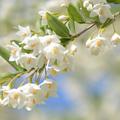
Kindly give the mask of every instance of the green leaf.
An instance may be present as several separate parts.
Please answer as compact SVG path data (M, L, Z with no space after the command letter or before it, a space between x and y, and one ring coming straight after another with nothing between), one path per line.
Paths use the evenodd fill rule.
M79 23L84 23L84 21L81 15L80 14L80 13L74 5L70 3L67 8L68 13L71 19Z
M69 38L61 38L60 40L62 45L65 46L72 40Z
M69 28L71 32L75 33L75 22L73 20L69 20L68 25Z
M18 71L22 71L23 69L14 62L10 62L9 60L10 54L8 50L1 46L0 47L0 56L5 59L8 63Z
M49 13L47 13L46 17L47 15L47 18L48 24L53 31L58 35L62 37L66 37L69 38L70 36L68 28L59 20L54 16Z
M107 2L112 3L114 3L119 4L120 2L120 0L107 0Z
M1 73L0 76L0 84L3 84L9 81L17 75L17 73Z

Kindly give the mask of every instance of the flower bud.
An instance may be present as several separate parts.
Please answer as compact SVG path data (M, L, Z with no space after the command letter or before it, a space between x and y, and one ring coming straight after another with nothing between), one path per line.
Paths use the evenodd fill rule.
M116 45L120 44L120 35L116 33L114 33L111 39L111 42L115 45Z
M62 15L57 18L62 21L66 21L68 18L68 16Z

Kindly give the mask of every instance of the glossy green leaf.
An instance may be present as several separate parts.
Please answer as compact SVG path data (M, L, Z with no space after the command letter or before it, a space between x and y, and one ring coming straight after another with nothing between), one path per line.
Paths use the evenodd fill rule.
M120 4L120 0L107 0L107 2L113 3Z
M10 62L9 59L10 55L9 51L5 48L1 46L0 47L0 56L5 59L8 63L18 71L24 70L14 62Z
M48 24L53 31L58 35L62 37L66 37L69 38L70 36L68 28L59 20L54 16L49 13L47 13L46 17L47 15L47 18Z
M73 4L69 4L67 8L68 13L71 19L79 23L84 23L84 21L80 13L77 9Z

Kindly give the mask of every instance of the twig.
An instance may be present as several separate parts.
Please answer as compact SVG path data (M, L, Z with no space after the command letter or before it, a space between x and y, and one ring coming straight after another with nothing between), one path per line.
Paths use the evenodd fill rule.
M79 33L75 35L72 36L73 39L79 37L80 36L87 31L95 26L96 24L95 23L91 25L90 26ZM119 16L120 14L120 12L118 12L114 14L114 18L115 18ZM116 19L114 19L114 20L115 20Z
M87 31L95 26L96 24L95 23L91 25L90 26L79 33L75 35L72 36L72 38L77 38L78 37Z

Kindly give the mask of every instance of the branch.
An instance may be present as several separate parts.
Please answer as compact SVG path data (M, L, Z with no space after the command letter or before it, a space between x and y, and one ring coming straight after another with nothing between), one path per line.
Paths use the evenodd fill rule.
M73 39L79 37L80 36L87 31L95 26L96 24L95 23L91 25L90 26L79 33L75 35L72 36ZM114 14L114 18L117 18L120 14L120 12L116 12L118 13ZM112 20L115 21L115 19Z
M95 26L96 24L95 23L91 25L90 26L79 33L75 35L72 36L73 39L78 37L87 31Z

